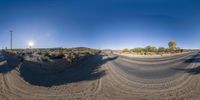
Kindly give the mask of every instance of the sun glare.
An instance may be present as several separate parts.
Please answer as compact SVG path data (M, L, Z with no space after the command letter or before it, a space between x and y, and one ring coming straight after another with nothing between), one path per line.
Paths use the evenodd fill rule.
M28 44L29 48L32 48L34 46L34 42L32 41L31 40Z

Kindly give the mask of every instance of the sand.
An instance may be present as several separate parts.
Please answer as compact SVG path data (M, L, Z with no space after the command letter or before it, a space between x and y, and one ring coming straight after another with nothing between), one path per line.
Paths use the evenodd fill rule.
M152 78L148 79L143 77L138 77L134 75L131 75L119 68L123 67L116 67L120 64L126 65L132 63L136 63L131 65L130 64L130 68L149 72L157 70L165 70L165 67L160 68L154 67L150 67L146 69L141 69L134 64L152 64L152 62L136 61L132 59L122 57L118 58L113 56L105 57L97 55L99 56L92 56L77 64L76 64L62 72L54 74L48 73L42 74L29 69L28 65L25 65L14 57L9 64L5 61L1 61L0 66L0 99L3 100L78 100L142 100L200 100L200 75L198 71L194 74L182 72L174 71L178 74L173 74L173 72L171 76L162 76L166 78ZM167 61L161 61L160 63L176 62L176 64L182 63L185 58L190 58L191 54L190 54L177 57ZM195 68L200 66L199 62L199 55L195 56L196 60L190 62L186 68Z

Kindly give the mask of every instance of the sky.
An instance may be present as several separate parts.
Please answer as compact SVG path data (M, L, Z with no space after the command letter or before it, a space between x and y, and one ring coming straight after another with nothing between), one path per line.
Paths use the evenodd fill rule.
M128 48L143 47L150 45L158 47L161 46L166 47L168 46L168 42L172 40L177 42L177 46L183 48L191 48L200 49L200 1L198 0L0 0L0 48L10 47L10 35L9 31L13 29L13 48L27 48L30 41L34 42L34 48L44 48L63 47L67 48L74 47L86 47L102 49L119 49Z

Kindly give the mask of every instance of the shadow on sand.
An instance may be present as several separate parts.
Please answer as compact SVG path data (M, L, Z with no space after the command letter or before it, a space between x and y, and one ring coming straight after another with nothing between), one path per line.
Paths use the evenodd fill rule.
M48 87L65 84L70 83L83 81L88 80L94 80L98 79L102 77L106 74L105 71L106 70L99 70L100 66L105 63L112 60L116 59L118 57L109 58L105 59L104 60L102 55L94 55L96 56L91 56L86 58L80 62L76 64L70 66L70 67L63 71L58 73L39 73L30 69L29 67L22 64L22 65L19 69L20 74L23 79L33 85L43 86Z
M195 55L194 55L189 59L185 59L184 63L193 63L200 62L200 56L199 55L200 53L199 53Z
M6 74L7 73L11 71L17 67L18 67L21 61L19 57L12 55L6 55L5 53L4 57L6 57L3 59L7 59L1 62L7 62L1 65L0 66L0 73Z
M196 66L198 67L190 68L172 68L175 70L181 71L185 73L188 73L192 75L200 74L200 66ZM193 56L189 59L185 59L184 63L190 64L193 63L199 63L200 62L200 58L199 53Z
M192 75L195 75L200 74L200 66L193 68L177 68L174 70L184 71L182 72L188 73Z

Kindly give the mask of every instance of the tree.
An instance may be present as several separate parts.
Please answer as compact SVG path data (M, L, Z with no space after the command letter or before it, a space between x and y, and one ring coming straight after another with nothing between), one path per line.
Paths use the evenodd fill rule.
M170 41L168 44L169 48L171 49L175 49L177 44L176 43L175 41Z
M146 52L156 52L157 50L157 48L153 46L148 46L144 49L146 49Z
M179 48L178 46L175 50L176 53L182 53L183 51L183 49Z
M144 54L146 52L145 48L133 48L135 49L131 49L130 51L138 54Z
M161 51L162 53L165 52L166 49L163 47L159 47L158 50L159 54Z
M133 52L139 53L143 51L143 48L135 48L130 50Z

